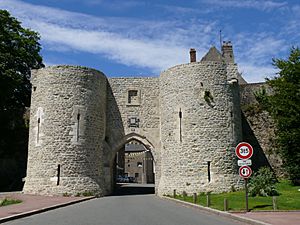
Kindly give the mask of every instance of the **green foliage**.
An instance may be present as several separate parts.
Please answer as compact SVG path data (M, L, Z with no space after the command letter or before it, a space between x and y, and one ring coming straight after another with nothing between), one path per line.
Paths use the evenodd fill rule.
M268 97L267 92L265 87L263 86L261 89L255 92L254 93L255 99L261 104L258 104L258 106L260 110L266 110L268 107L269 106L268 101Z
M68 197L73 196L69 193L65 192L64 194L63 192L63 197Z
M262 112L262 108L261 108L260 104L256 103L254 104L249 104L242 107L243 112L247 115L250 116L254 116L260 114Z
M95 196L95 192L93 191L87 191L80 193L76 193L75 197L82 197L80 196L86 197Z
M27 151L28 128L23 117L26 107L29 107L30 101L31 86L30 81L31 69L36 69L44 66L42 63L42 58L39 53L41 48L39 42L39 36L36 32L23 28L20 22L10 15L8 11L4 10L0 10L0 159L11 158L15 159L20 167L13 176L8 176L2 171L0 175L1 180L6 180L8 183L0 185L0 190L9 190L8 186L15 186L8 180L18 178L19 181L25 174ZM10 169L6 167L6 172Z
M3 206L5 206L13 204L17 204L23 202L20 200L18 200L5 198L2 200L0 200L0 207Z
M273 61L275 66L280 70L277 76L271 79L267 79L267 83L272 89L272 94L268 95L263 92L257 95L257 99L262 106L270 113L276 125L276 141L277 151L281 156L283 160L283 164L291 179L294 184L300 184L300 52L299 48L292 48L288 60L280 59L274 59Z
M262 196L274 196L279 194L276 189L275 187L276 179L274 174L273 171L271 171L269 167L261 167L251 178L249 184L249 194L253 197L257 195Z

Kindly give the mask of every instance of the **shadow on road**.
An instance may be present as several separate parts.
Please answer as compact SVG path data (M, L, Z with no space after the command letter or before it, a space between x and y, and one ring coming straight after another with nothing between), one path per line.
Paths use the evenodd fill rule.
M146 184L147 185L137 184L117 184L115 191L112 195L115 196L133 195L141 195L154 194L155 192L155 190L154 185L150 184L152 185Z

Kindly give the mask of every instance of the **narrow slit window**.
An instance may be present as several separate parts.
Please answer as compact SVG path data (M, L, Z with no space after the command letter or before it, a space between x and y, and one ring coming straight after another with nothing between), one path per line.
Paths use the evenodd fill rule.
M37 123L38 121L37 130L37 143L39 143L40 127L40 118L39 116Z
M207 161L207 166L208 178L208 182L212 181L211 180L211 175L210 170L211 162L209 161Z
M60 174L61 166L62 165L58 164L57 169L57 187L60 183Z
M80 125L80 114L78 111L77 118L77 135L76 133L77 137L77 143L79 141L79 137Z
M180 142L182 142L182 123L181 125L182 121L182 112L180 107L179 114L179 128Z

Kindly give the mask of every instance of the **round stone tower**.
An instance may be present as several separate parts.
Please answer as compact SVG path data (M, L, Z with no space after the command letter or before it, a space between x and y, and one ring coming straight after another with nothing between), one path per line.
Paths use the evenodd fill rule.
M185 191L188 193L195 193L211 191L216 192L221 192L230 190L233 186L237 186L239 180L234 149L236 145L241 139L241 119L239 103L239 93L237 80L236 78L238 74L237 67L234 63L225 62L221 54L213 47L206 56L199 62L192 62L188 64L175 66L163 72L160 77L161 140L162 144L161 155L161 177L158 189L158 194L171 194L175 188L179 194Z
M28 160L27 175L24 188L24 193L30 193L46 195L61 195L65 193L74 195L86 192L102 196L104 194L103 173L103 148L102 144L105 137L105 126L106 98L107 80L104 74L95 70L83 67L71 66L55 66L33 71L32 78L32 96L30 112L30 126Z

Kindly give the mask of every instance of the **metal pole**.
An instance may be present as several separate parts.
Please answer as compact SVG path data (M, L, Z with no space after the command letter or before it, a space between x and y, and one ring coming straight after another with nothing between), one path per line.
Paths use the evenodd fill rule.
M250 211L249 210L248 205L248 189L247 185L248 181L247 183L248 179L246 178L244 179L245 183L245 196L246 208L246 212Z
M219 34L219 38L221 51L222 51L222 30L220 28ZM223 53L224 52L222 52L222 53Z

